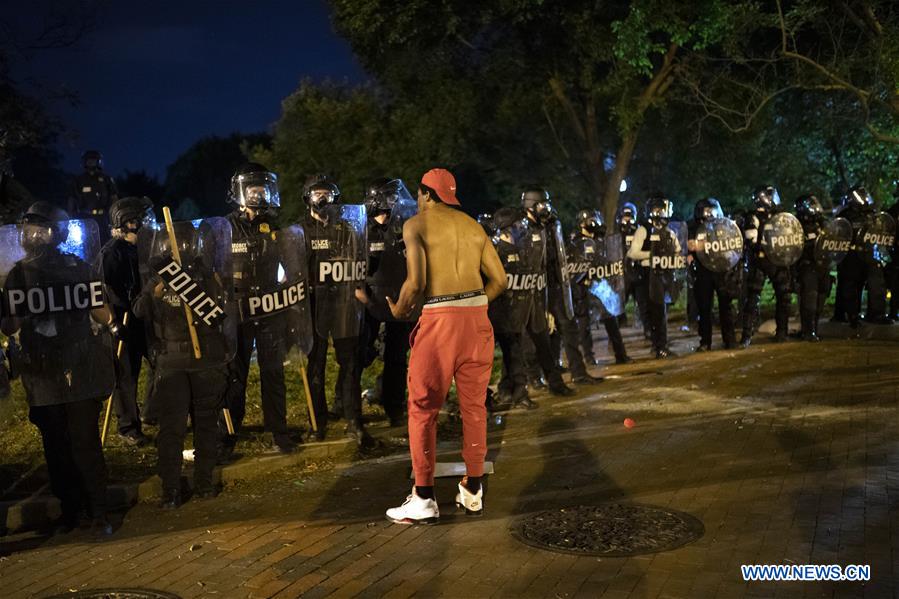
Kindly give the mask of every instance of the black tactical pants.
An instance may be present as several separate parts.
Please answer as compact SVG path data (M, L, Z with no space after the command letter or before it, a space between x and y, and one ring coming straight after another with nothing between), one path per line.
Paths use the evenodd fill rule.
M750 264L745 281L746 295L743 307L742 320L743 331L742 336L744 340L751 339L755 332L759 315L760 296L766 279L770 280L775 292L776 308L775 316L776 324L776 335L780 338L785 338L787 334L791 300L791 284L789 268L776 266L764 259L753 259Z
M157 438L159 475L165 492L180 491L180 482L184 444L187 427L187 419L190 414L193 429L194 459L194 489L209 489L212 485L212 473L216 462L218 439L218 416L223 404L228 379L226 368L220 367L196 371L171 371L161 366L157 371L156 387L159 421L159 430Z
M590 363L594 363L595 359L590 310L589 299L579 297L575 304L576 323L579 342L585 360ZM627 356L617 317L609 317L601 319L606 331L610 345L617 361L625 360Z
M713 319L713 306L715 297L717 296L722 339L726 348L734 347L736 343L735 332L735 322L733 308L733 298L723 287L718 277L713 273L704 269L697 269L694 281L694 292L698 315L700 342L703 346L710 347L712 343Z
M645 278L641 278L630 284L629 294L634 297L635 303L635 311L639 316L644 332L644 338L651 338L651 328L649 312L648 286L648 282ZM626 306L628 290L626 286L625 306Z
M361 371L357 366L359 341L359 336L333 340L338 369L336 385L342 404L344 416L347 422L359 423L361 416ZM313 407L317 425L320 430L324 430L328 420L328 411L325 390L325 378L328 347L328 337L322 337L316 329L313 334L313 343L308 362L308 376Z
M570 373L574 377L585 376L587 372L583 357L578 346L578 337L577 324L574 318L570 318L566 315L561 289L550 289L548 303L549 311L555 321L556 332L550 339L553 360L557 362L562 345L564 348Z
M261 321L244 323L239 326L235 356L229 368L229 381L226 397L226 405L230 410L235 433L239 432L246 412L246 388L252 353L255 345L260 376L261 396L264 430L271 433L276 443L289 441L287 419L285 374L283 363L287 353L283 336L285 332L277 330L279 324L284 324L276 316ZM229 439L232 444L236 439Z
M868 310L865 318L873 320L883 317L886 311L884 278L882 265L874 264L854 251L850 251L838 267L838 276L842 283L843 305L846 311L847 318L850 323L858 322L860 315L862 290L867 286L868 300Z
M409 349L409 339L414 323L393 321L384 322L383 370L380 379L382 405L389 419L394 420L402 418L406 410L406 394L407 360ZM360 349L359 376L361 380L361 372L372 363L377 354L375 343L378 338L381 322L366 312Z
M538 379L541 373L550 386L557 387L564 385L558 365L552 353L548 331L544 329L536 333L527 327L524 332L519 334L495 333L495 337L499 343L503 354L504 367L504 375L499 384L499 390L512 393L516 387L516 381ZM508 359L512 361L507 363L507 350L503 343L508 344Z
M831 290L832 282L828 270L820 268L812 261L805 260L798 263L796 267L797 273L799 309L802 335L806 336L817 333L817 327L825 301Z
M668 350L667 320L667 305L664 301L658 302L650 300L647 302L648 308L648 317L650 329L650 337L653 351L657 352Z
M116 389L113 395L113 403L116 414L119 434L127 436L140 435L142 431L139 408L137 399L139 378L144 356L146 355L145 341L142 335L128 335L124 341L123 350L118 364Z
M36 425L41 434L52 492L60 501L63 519L70 523L75 523L81 510L86 509L91 517L98 518L106 515L107 472L99 435L98 419L105 397L49 406L34 406L29 409L29 420Z

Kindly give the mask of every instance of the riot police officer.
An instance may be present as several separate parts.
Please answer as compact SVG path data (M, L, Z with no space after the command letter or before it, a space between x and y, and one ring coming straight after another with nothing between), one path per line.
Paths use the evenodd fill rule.
M139 236L139 247L148 249L140 254L144 284L132 307L134 314L146 324L149 351L154 368L159 424L157 439L159 475L162 481L163 494L159 506L163 509L176 509L182 504L181 473L188 414L192 421L194 453L194 498L202 499L216 496L212 475L216 461L219 438L217 421L228 383L227 364L233 359L236 342L236 318L233 307L233 286L231 266L230 226L224 218L205 219L196 226L190 222L175 222L171 229L146 229Z
M572 235L568 253L574 263L577 257L581 258L584 265L595 265L596 243L604 244L606 240L606 226L601 213L597 210L580 210L576 219L578 229ZM572 272L572 291L579 339L586 361L597 365L593 350L592 326L590 292L590 284L595 280L588 266L587 272ZM617 364L624 364L633 361L628 357L618 323L617 314L610 314L607 307L600 305L595 308L604 312L599 318L605 328L611 348ZM620 306L623 314L624 301L615 294L611 303ZM619 245L614 251L620 257L622 251L620 241L616 240Z
M565 244L560 222L554 212L548 191L535 187L522 192L521 201L531 227L544 230L546 248L545 255L545 270L547 278L547 304L548 310L554 321L557 334L556 338L551 338L553 360L558 362L562 345L564 347L569 369L573 382L581 384L594 384L603 381L602 377L596 377L588 373L584 359L579 349L570 284L567 274L567 261L565 253Z
M83 172L74 179L70 193L69 202L69 212L73 218L85 219L90 218L97 221L103 240L108 236L109 226L108 212L111 204L118 199L118 193L114 179L103 171L103 158L100 152L96 150L86 150L81 157Z
M415 202L401 179L382 178L371 182L366 191L366 200L368 256L366 309L360 346L359 373L371 364L378 352L375 348L382 325L384 329L382 350L383 370L379 378L380 400L391 426L401 426L405 424L407 357L409 346L408 340L413 326L412 322L394 319L384 297L397 297L406 277L405 247L402 236L403 224L417 210Z
M652 347L655 357L659 359L675 356L668 346L667 325L667 305L672 302L682 283L677 280L673 271L680 266L680 261L675 259L687 248L682 247L673 230L669 228L670 220L673 213L673 204L664 194L655 193L647 201L644 212L644 221L638 226L627 255L629 259L639 263L640 267L645 268L647 276L647 309L650 327ZM660 261L659 266L652 263L656 260Z
M815 253L817 242L825 233L826 218L821 205L815 195L804 195L795 200L795 213L803 227L805 238L803 253L795 268L798 285L798 296L802 339L808 341L820 341L817 330L823 305L831 290L832 280L830 273L830 260L823 261Z
M361 447L371 447L375 443L363 425L361 410L361 370L357 365L364 305L357 298L365 296L362 290L365 274L365 211L363 206L339 205L340 190L336 184L324 177L315 177L305 186L304 199L309 209L305 221L306 241L312 284L311 307L315 324L312 349L309 358L309 382L315 418L318 427L317 436L320 440L325 438L328 416L325 388L325 370L329 337L333 342L338 367L337 388L347 423L346 434Z
M877 243L867 239L876 237L878 233L885 233L886 229L880 231L881 216L876 212L873 200L864 187L858 186L851 188L844 201L845 209L838 214L849 221L853 229L854 237L851 249L838 268L839 287L842 292L842 301L850 327L857 328L862 324L860 319L862 290L867 288L868 296L868 310L864 317L866 322L877 324L891 324L892 320L886 317L883 264L885 250L877 248Z
M625 257L625 305L633 296L635 307L635 319L642 323L645 339L650 340L649 319L647 309L647 295L648 274L646 268L642 266L638 262ZM632 244L634 236L638 226L639 214L636 206L630 202L626 202L618 208L615 218L616 227L621 236L624 256L626 256ZM619 319L619 324L625 326L627 322L626 310Z
M552 357L545 310L546 280L544 261L545 244L541 226L532 227L520 208L502 207L491 217L495 228L494 244L506 273L508 285L506 291L494 300L488 308L488 315L494 330L494 336L501 349L504 369L502 379L498 386L498 403L495 409L516 408L534 409L539 406L530 398L527 387L528 376L522 342L526 332L534 347L534 359L548 384L551 394L570 397L575 391L564 384L557 364Z
M151 201L144 197L128 197L115 201L109 211L112 238L101 249L101 258L104 278L119 338L123 341L123 351L119 359L119 375L113 399L118 425L118 433L127 444L145 446L149 441L143 433L137 399L138 383L143 360L147 354L145 324L131 314L131 307L142 287L139 269L137 243L140 229L154 220Z
M777 266L766 256L763 244L763 231L771 217L781 210L779 194L773 186L765 185L757 188L753 194L754 209L744 217L744 253L746 262L745 297L742 312L742 332L740 343L743 347L749 347L757 325L761 293L766 279L770 280L775 292L776 309L775 316L776 326L775 341L781 342L787 340L790 305L791 278L789 268Z
M707 197L697 201L694 207L693 219L688 225L688 246L690 253L688 260L694 284L694 292L698 313L700 343L695 351L710 351L712 343L712 309L715 296L717 297L722 338L725 350L736 348L735 323L733 311L733 302L739 294L739 279L742 244L740 230L733 221L726 220L718 199ZM711 246L716 244L708 237L715 232L715 241L720 248ZM708 267L700 256L710 263Z
M279 280L279 265L283 272L283 260L278 247L279 230L275 223L280 207L280 198L277 175L261 164L247 163L236 170L231 179L229 200L237 206L227 217L232 229L232 254L234 262L235 298L239 305L245 305L251 297L260 297L272 290ZM246 390L251 358L255 346L259 371L264 431L271 434L273 446L282 453L292 453L297 445L288 432L284 364L288 347L285 334L289 333L284 313L280 312L254 318L247 311L242 311L238 329L236 354L229 367L229 382L225 405L230 409L235 435L224 435L221 459L225 459L233 452L246 410Z
M93 224L70 221L65 211L40 200L29 207L22 218L18 239L25 256L13 265L5 278L3 315L0 325L3 333L13 339L11 361L21 378L29 407L29 419L40 431L52 492L59 499L62 513L56 532L68 532L78 525L81 511L85 509L92 520L92 531L98 535L111 535L112 529L106 518L107 471L100 442L98 419L103 400L115 387L112 341L107 325L112 323L111 313L106 305L99 273L78 255L95 255L99 248L98 233ZM80 234L69 239L70 226Z

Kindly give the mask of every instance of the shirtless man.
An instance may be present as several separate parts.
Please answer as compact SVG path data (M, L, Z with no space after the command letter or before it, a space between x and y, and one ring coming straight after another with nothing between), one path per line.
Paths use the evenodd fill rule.
M415 480L415 487L401 506L387 510L387 518L396 523L435 523L440 517L434 494L437 417L454 378L463 422L463 455L467 474L459 484L456 503L470 515L481 515L483 511L481 480L486 452L486 390L491 375L494 349L493 330L487 315L488 302L500 295L506 288L506 276L498 255L481 226L473 219L451 207L461 205L455 195L456 185L453 175L445 169L432 169L423 175L418 192L419 214L405 222L403 234L406 249L408 275L396 302L388 297L387 302L395 318L405 318L423 298L422 314L410 337L411 349L408 373L408 416L409 442Z

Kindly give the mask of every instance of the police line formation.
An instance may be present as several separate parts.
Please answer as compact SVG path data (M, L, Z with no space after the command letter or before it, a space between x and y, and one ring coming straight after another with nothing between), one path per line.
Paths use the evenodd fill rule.
M308 399L311 434L323 440L330 420L345 419L345 433L363 447L374 445L362 420L361 372L380 354L385 367L372 396L380 401L392 426L404 425L408 338L418 314L402 321L394 318L384 298L396 297L406 277L403 225L418 209L402 180L385 178L370 183L363 204L342 203L339 187L325 176L311 176L303 190L307 211L302 224L276 226L280 200L276 174L258 164L245 164L231 178L230 199L237 207L230 215L187 222L157 222L148 198L118 198L111 178L103 172L100 153L88 151L67 212L45 201L32 204L18 224L1 227L2 332L7 338L4 377L21 377L31 417L41 434L53 493L61 500L60 533L73 529L86 512L97 535L112 533L106 517L106 468L102 451L111 406L115 406L119 435L130 444L147 444L141 421L157 423L158 470L163 486L162 508L177 508L182 502L181 471L188 416L192 423L195 452L193 498L214 496L213 467L230 459L244 420L247 380L254 348L259 366L264 427L278 450L290 453L297 445L288 432L284 365L292 354L309 363L300 368ZM593 385L603 380L586 372L595 359L591 329L602 323L617 363L630 362L620 330L631 297L655 358L668 358L667 307L690 289L698 315L700 352L712 349L713 298L717 295L723 348L748 347L758 325L760 294L767 279L776 295L776 341L785 341L792 293L798 293L802 340L817 341L817 325L837 267L837 317L859 327L863 288L867 290L866 322L890 323L898 310L895 215L877 211L863 187L852 188L835 215L828 215L812 194L796 199L794 215L784 210L773 186L757 188L750 209L731 220L713 197L698 200L690 223L673 221L673 204L662 194L651 195L641 213L633 203L621 205L610 228L598 210L583 210L566 240L547 191L536 187L524 190L519 207L506 207L478 219L491 238L506 272L508 289L488 307L504 366L497 393L486 398L489 409L536 408L527 388L543 388L557 396L575 393L563 380L560 356L563 347L572 384ZM338 372L332 407L326 403L325 370L329 338L333 342ZM144 358L151 369L142 418L138 410L137 385ZM735 301L742 319L742 337L736 341ZM885 288L893 290L888 311ZM102 434L99 420L107 403Z

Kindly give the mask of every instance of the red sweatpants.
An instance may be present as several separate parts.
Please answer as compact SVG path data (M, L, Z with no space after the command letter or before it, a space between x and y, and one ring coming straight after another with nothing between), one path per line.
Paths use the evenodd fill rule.
M436 457L436 441L437 419L453 379L455 379L460 411L463 423L463 442L462 455L469 476L482 476L486 451L486 391L491 375L494 351L493 329L487 315L487 305L470 307L456 306L425 308L410 337L411 350L408 371L408 422L410 451L416 486L433 486Z

